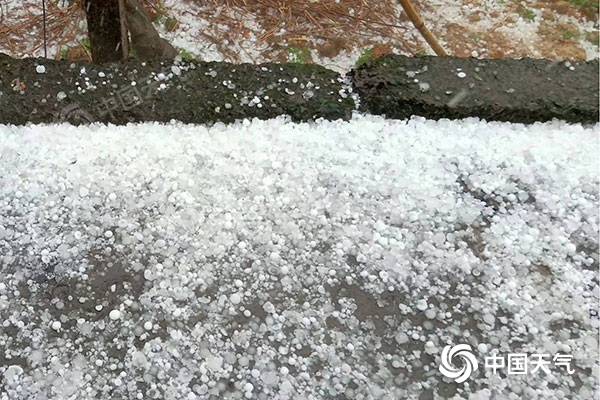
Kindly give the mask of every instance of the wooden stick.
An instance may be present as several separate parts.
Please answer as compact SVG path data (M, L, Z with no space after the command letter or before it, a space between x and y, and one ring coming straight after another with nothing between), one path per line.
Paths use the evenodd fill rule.
M47 58L47 41L46 22L46 9L45 0L42 0L43 23L43 33L44 53L44 58Z
M408 15L409 18L413 24L418 30L427 42L438 56L447 56L447 54L432 34L427 28L424 23L422 19L417 12L413 7L410 0L399 0L401 5Z
M127 59L129 56L129 45L128 32L126 22L126 14L124 0L118 0L119 6L119 16L121 35L121 43L122 49L123 59Z

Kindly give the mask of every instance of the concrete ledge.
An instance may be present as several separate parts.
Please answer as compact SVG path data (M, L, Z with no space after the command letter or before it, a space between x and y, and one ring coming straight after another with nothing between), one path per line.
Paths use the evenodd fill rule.
M390 55L367 63L351 73L353 85L361 100L361 110L390 118L403 119L415 114L431 119L477 117L488 120L528 123L558 119L570 122L594 123L599 121L599 104L598 61L571 63L529 59L511 59L483 60L448 57L410 57Z
M251 118L267 119L286 114L296 121L307 121L319 118L334 119L350 119L354 106L352 99L342 93L343 79L339 74L317 65L286 64L240 65L221 63L158 61L144 62L133 60L112 64L100 65L43 59L15 59L0 53L0 124L44 123L68 121L74 124L96 122L119 124L148 121L166 122L173 119L188 123L232 122L238 119Z
M0 124L44 123L68 121L74 124L96 122L119 124L149 121L167 122L173 119L188 123L227 123L246 118L267 119L288 114L295 121L350 119L355 105L344 89L343 76L318 65L285 64L241 65L221 63L128 60L120 63L100 65L43 59L14 59L0 53ZM390 55L369 62L349 74L355 91L360 96L360 110L373 114L399 119L417 115L432 119L476 117L488 120L528 123L558 119L570 122L595 123L599 121L599 104L598 61L571 63L526 59L483 60L448 57L409 57Z

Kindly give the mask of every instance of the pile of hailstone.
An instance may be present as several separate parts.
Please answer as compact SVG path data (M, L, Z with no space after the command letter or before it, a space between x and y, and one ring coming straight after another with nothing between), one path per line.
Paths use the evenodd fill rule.
M431 399L438 398L469 399L589 399L598 395L598 149L597 128L555 122L528 126L477 121L393 121L356 115L352 121L294 124L284 118L208 127L153 123L123 126L0 126L0 330L0 399ZM508 375L504 369L494 374L482 364L485 355L513 353L571 354L574 374L555 366L549 374ZM438 368L443 347L468 343L481 365L464 384L442 376Z

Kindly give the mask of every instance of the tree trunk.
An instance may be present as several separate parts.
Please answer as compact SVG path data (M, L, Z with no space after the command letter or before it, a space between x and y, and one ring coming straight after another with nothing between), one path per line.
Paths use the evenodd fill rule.
M101 63L118 61L123 58L123 49L121 43L121 26L119 10L119 0L84 0L84 6L86 13L91 52L94 63Z

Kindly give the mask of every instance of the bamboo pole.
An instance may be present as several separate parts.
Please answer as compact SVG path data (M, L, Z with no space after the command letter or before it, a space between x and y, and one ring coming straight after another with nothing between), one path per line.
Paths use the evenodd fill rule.
M425 25L424 22L412 5L410 0L399 0L401 5L408 15L409 18L413 24L418 30L427 42L438 56L446 56L448 55Z

